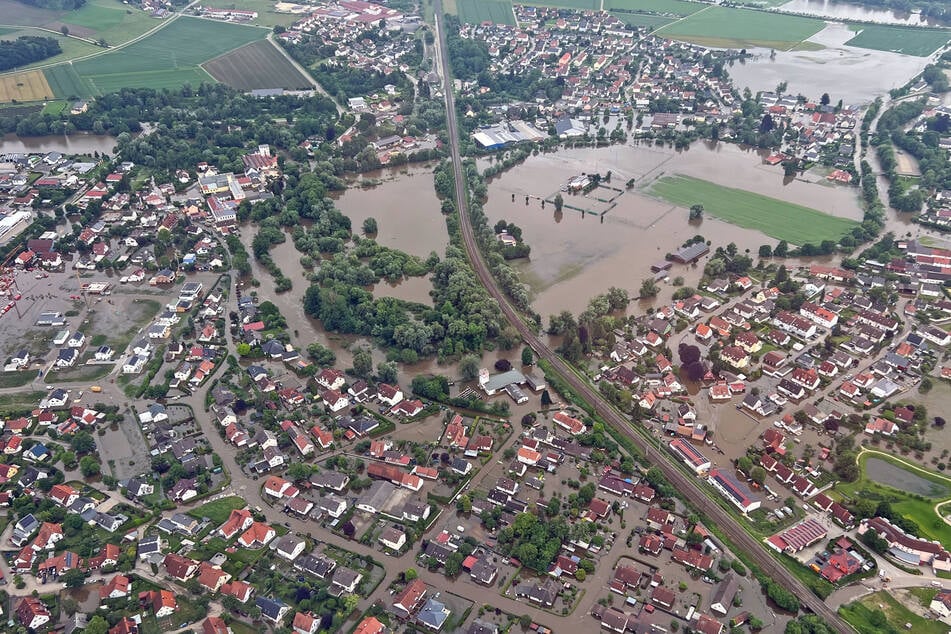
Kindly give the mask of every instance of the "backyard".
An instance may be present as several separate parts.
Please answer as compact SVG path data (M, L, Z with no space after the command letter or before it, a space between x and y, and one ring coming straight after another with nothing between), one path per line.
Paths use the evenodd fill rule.
M704 180L679 175L663 177L651 184L646 193L686 209L696 204L702 204L706 213L721 220L743 227L759 231L778 240L785 240L792 244L801 245L808 242L816 245L825 240L837 241L859 223L854 221L834 216L806 207L743 190L721 186Z
M237 496L229 496L208 502L192 510L187 514L197 519L209 518L214 525L218 526L224 523L228 518L233 510L243 509L247 506L246 500Z

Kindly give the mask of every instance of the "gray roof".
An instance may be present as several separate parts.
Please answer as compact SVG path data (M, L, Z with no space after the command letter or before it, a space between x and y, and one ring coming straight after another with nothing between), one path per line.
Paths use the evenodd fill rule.
M450 613L444 604L433 598L429 598L418 613L417 619L421 622L435 630L440 629L447 619Z
M505 387L511 384L524 384L526 379L524 375L519 370L513 370L490 376L484 387L488 391L496 391Z

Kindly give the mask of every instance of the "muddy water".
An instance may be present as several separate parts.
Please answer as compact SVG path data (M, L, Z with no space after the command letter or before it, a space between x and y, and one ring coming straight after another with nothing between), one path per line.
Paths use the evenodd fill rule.
M636 295L642 280L651 276L649 268L698 232L717 246L735 242L741 253L747 249L754 255L761 244L778 242L759 233L706 217L700 224L687 223L687 211L649 197L638 190L663 174L685 174L787 200L853 219L861 218L855 190L796 180L784 186L781 171L762 165L760 153L721 143L715 146L696 144L685 153L652 146L622 146L600 149L578 149L534 157L491 182L486 210L491 223L503 219L518 224L532 249L531 258L515 264L535 292L534 309L544 317L566 309L576 313L584 309L591 296L617 285ZM551 196L570 176L586 171L613 170L612 184L622 187L633 176L638 186L619 197L617 206L601 218L565 209L558 215L550 204L543 210L535 197L526 206L525 196ZM669 277L683 276L687 285L695 285L702 274L703 260L697 266L674 265ZM578 196L566 195L566 205L584 206L590 203ZM668 300L675 288L665 284L656 302ZM654 304L649 300L631 307L639 313Z
M369 289L375 297L391 297L409 302L413 302L431 305L432 300L429 294L432 289L432 285L429 276L406 278L396 284L382 281Z
M0 154L7 153L35 153L56 151L67 155L76 154L92 154L96 152L107 154L111 154L116 144L116 138L108 135L79 134L69 135L55 135L35 137L19 137L12 133L0 137Z
M425 258L434 250L441 258L448 243L448 235L444 217L440 211L440 203L435 194L432 169L425 167L407 167L368 173L365 177L381 183L373 187L352 186L336 198L338 208L351 219L354 232L362 232L362 223L368 216L377 219L379 233L375 238L380 244Z
M913 26L927 25L929 21L921 15L903 11L873 8L845 2L838 2L834 0L791 0L778 8L781 12L798 13L840 20L849 20Z
M815 100L821 93L828 93L835 104L841 98L846 105L858 105L870 102L892 89L903 85L916 74L920 73L928 62L928 58L853 47L844 44L856 34L844 24L832 23L808 40L826 47L818 51L776 51L774 56L769 49L756 48L750 50L756 59L743 63L734 63L727 69L738 90L749 87L752 92L773 90L782 81L788 82L787 93L804 95Z

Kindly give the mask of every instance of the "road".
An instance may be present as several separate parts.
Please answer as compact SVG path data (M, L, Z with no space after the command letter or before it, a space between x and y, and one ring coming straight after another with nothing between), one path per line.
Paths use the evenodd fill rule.
M434 0L437 31L437 46L442 68L446 69L443 78L448 134L455 181L456 202L464 244L476 275L492 297L497 300L504 315L539 358L545 359L576 393L595 409L596 413L619 432L630 438L652 464L658 467L672 486L679 490L685 499L706 515L708 522L717 525L735 547L746 553L765 575L780 583L798 597L804 607L823 618L830 627L843 634L851 634L854 630L829 607L766 551L763 546L746 531L733 516L708 497L699 487L697 479L686 475L674 464L669 456L653 446L645 437L635 431L627 420L582 379L545 343L541 341L510 304L492 276L478 247L469 215L467 195L459 149L459 136L445 35L441 0Z

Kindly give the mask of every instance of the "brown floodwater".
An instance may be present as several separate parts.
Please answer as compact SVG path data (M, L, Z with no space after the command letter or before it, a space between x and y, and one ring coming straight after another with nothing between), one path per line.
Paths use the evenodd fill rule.
M779 198L852 219L861 219L856 189L797 179L785 185L781 170L762 165L762 153L723 143L712 145L700 143L685 152L645 145L574 149L535 157L491 181L486 209L491 224L502 218L521 227L525 241L531 246L531 258L515 264L535 292L534 309L544 317L567 309L577 314L584 309L591 297L617 285L636 295L642 280L651 276L650 267L696 234L702 234L715 247L734 242L742 253L748 248L754 256L761 244L775 245L777 241L758 232L707 217L700 224L688 223L686 210L644 195L638 190L662 175L683 174ZM549 203L543 210L537 197L551 197L568 178L585 171L605 173L612 169L612 185L622 187L632 176L638 185L617 199L618 204L601 218L565 208L559 215ZM687 285L695 285L702 274L704 259L698 265L674 265L669 278L683 277ZM640 302L631 309L646 310L655 302L668 300L675 287L664 284L657 300ZM566 205L591 206L595 202L565 194ZM526 206L525 195L532 197Z
M432 167L422 166L406 166L364 174L362 182L369 180L378 184L368 187L362 187L356 182L349 188L337 196L335 201L338 208L351 219L354 233L362 233L362 222L369 217L376 218L378 225L377 243L425 258L434 250L441 258L448 244L448 232L434 188Z
M91 155L98 151L101 154L112 154L116 144L115 137L107 135L84 134L62 135L53 135L34 137L19 137L13 133L0 136L0 154L9 153L35 153L56 151L67 155L78 154L87 154Z
M847 2L839 2L835 0L791 0L777 7L781 12L798 13L840 20L849 20L911 26L923 26L928 24L928 20L919 13L881 8L875 8Z
M816 51L773 51L763 48L755 48L748 50L755 58L750 61L733 63L727 69L738 91L749 86L751 91L772 91L783 81L787 82L787 94L801 94L816 100L822 93L828 93L835 104L841 98L846 105L859 105L872 102L877 97L885 95L891 89L901 87L921 71L930 60L926 57L919 57L855 47L845 44L857 34L844 23L830 23L821 31L810 37L808 41L825 47Z

